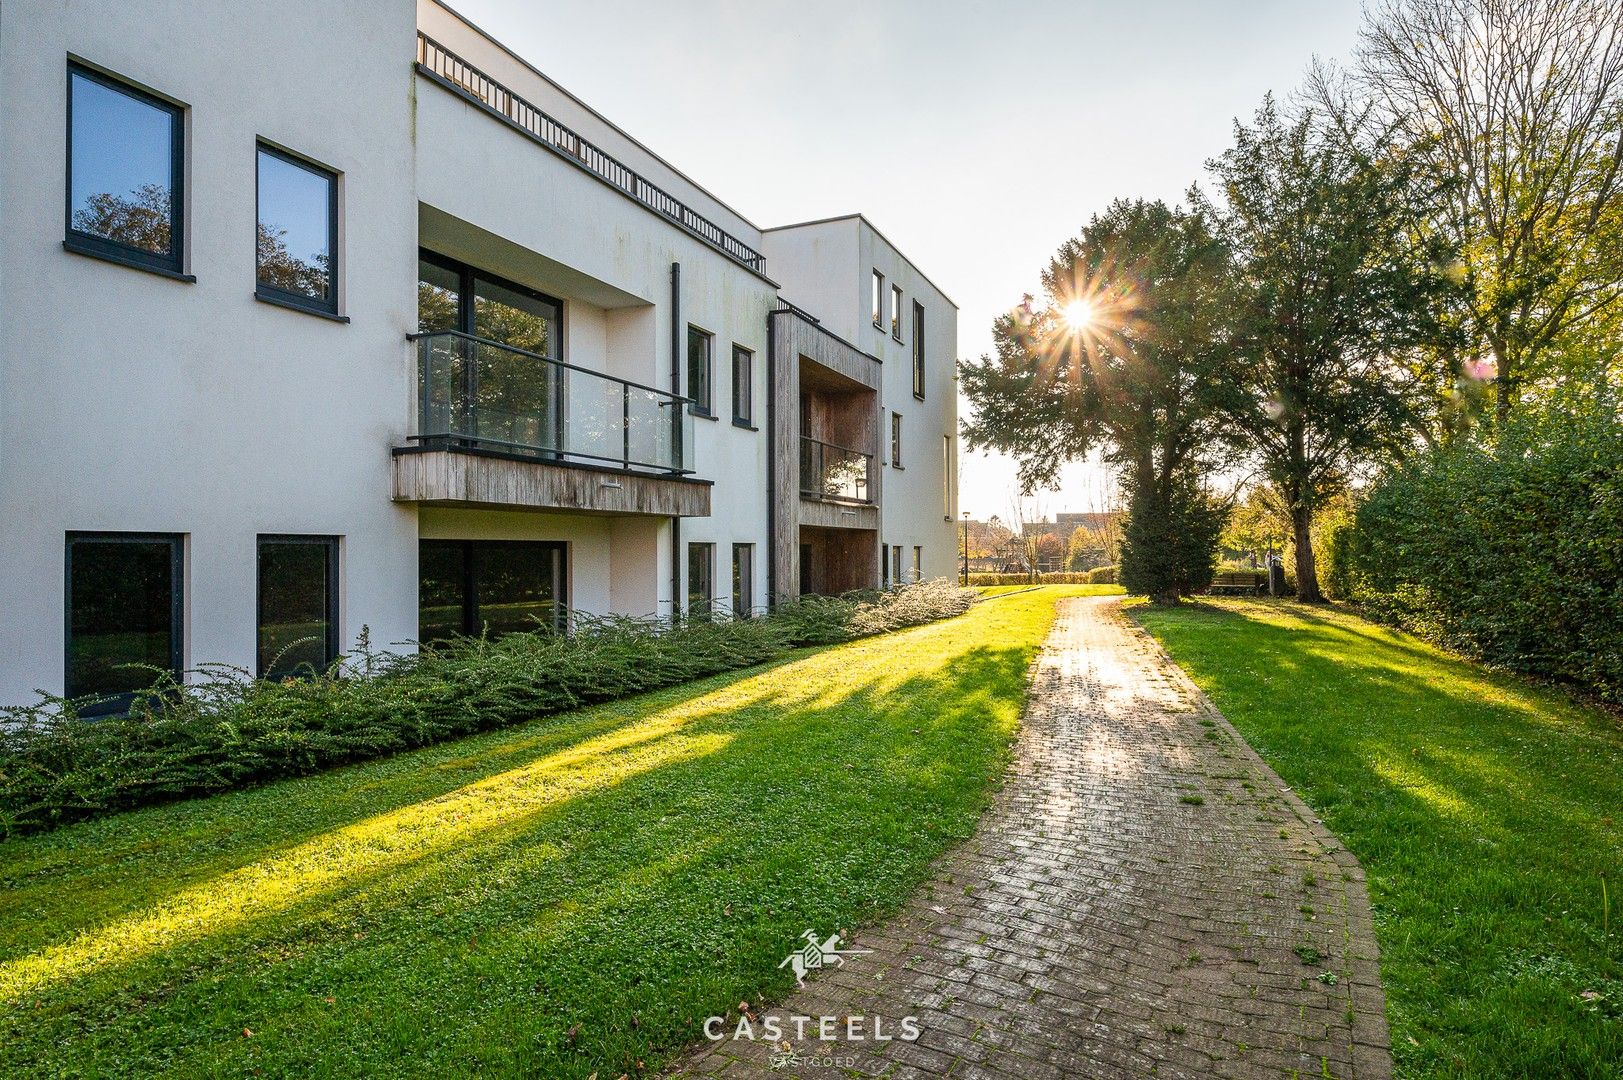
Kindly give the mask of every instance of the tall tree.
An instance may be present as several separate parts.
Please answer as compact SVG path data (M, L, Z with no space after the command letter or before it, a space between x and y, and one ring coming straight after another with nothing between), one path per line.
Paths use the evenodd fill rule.
M1370 452L1398 451L1408 436L1407 378L1396 358L1406 351L1438 341L1437 301L1446 288L1446 253L1437 240L1416 239L1414 198L1424 195L1401 156L1378 158L1322 123L1310 109L1286 120L1269 98L1250 127L1237 123L1234 147L1210 165L1225 200L1224 229L1236 254L1235 295L1230 314L1245 362L1238 370L1243 392L1231 400L1231 422L1246 435L1262 470L1291 516L1298 597L1311 601L1322 600L1310 537L1314 508L1344 484L1350 470Z
M1623 5L1615 0L1382 0L1371 12L1362 33L1353 79L1449 197L1437 205L1434 221L1454 240L1472 288L1469 318L1472 351L1495 366L1497 415L1506 418L1528 381L1538 377L1565 335L1618 306L1623 289Z
M1061 465L1101 447L1107 461L1120 465L1142 527L1130 530L1122 565L1126 575L1131 552L1141 559L1189 513L1201 509L1190 502L1198 472L1222 458L1226 431L1218 407L1232 392L1232 353L1221 331L1229 257L1207 208L1171 208L1162 202L1118 201L1061 247L1042 276L1044 303L1031 299L994 324L995 356L962 365L962 384L974 410L963 431L971 448L994 448L1016 456L1026 490L1052 486ZM1157 577L1142 588L1160 603L1200 585L1201 567L1158 564Z

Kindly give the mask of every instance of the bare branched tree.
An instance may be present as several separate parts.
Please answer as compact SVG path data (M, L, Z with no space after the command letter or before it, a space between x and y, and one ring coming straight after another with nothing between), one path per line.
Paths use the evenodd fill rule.
M1623 294L1623 5L1617 0L1379 0L1368 12L1351 77L1384 119L1429 167L1447 197L1439 207L1437 226L1447 231L1461 255L1472 297L1468 328L1481 360L1494 360L1497 414L1503 420L1562 336L1609 312Z

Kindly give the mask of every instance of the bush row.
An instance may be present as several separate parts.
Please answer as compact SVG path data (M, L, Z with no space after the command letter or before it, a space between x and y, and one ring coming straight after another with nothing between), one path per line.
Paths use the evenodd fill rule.
M47 697L33 706L0 709L0 837L37 830L121 808L232 789L392 753L770 660L797 646L838 642L961 614L976 600L974 592L937 580L875 593L796 600L761 618L687 620L670 629L639 619L579 617L573 634L517 633L496 639L470 638L404 655L374 650L364 634L354 653L313 677L269 682L224 665L205 666L181 684L167 678L136 699L126 716L87 720L78 713L89 702Z
M1020 573L972 572L968 577L968 584L973 586L1035 584L1116 584L1116 567L1106 566L1086 571L1043 572L1035 575Z
M1453 650L1514 670L1579 683L1612 701L1623 702L1623 416L1595 409L1522 417L1491 443L1470 441L1421 455L1376 483L1352 518L1328 536L1326 579L1331 594L1349 600L1372 615Z

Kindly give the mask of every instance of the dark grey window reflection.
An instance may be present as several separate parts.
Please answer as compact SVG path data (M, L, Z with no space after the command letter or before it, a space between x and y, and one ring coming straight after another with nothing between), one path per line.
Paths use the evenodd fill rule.
M419 257L418 314L418 329L421 334L463 330L462 301L462 273L458 268L442 264L438 261Z
M697 619L709 619L712 614L715 596L714 577L714 543L690 543L688 549L688 615Z
M567 630L566 575L566 547L562 542L427 540L420 542L419 640L429 643L451 639L459 635L485 635L496 638L512 632L561 631Z
M258 549L258 673L267 679L323 672L339 654L337 597L338 545L336 537L260 537Z
M336 218L336 174L296 160L263 145L258 149L258 193L257 258L259 289L274 299L286 300L327 312L337 311Z
M88 714L125 710L134 693L151 687L165 670L179 677L181 661L181 538L177 535L101 533L69 533L66 548L66 641L65 694L69 697L96 696L110 699L83 711Z
M73 246L159 268L180 271L182 110L177 106L82 68L69 66L68 242Z

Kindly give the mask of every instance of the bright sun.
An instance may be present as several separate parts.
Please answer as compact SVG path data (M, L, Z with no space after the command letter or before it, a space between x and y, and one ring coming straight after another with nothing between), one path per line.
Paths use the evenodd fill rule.
M1088 299L1078 298L1067 303L1062 310L1064 320L1071 329L1080 331L1089 328L1095 317L1094 305Z

